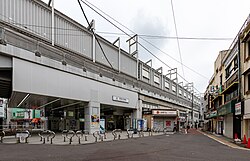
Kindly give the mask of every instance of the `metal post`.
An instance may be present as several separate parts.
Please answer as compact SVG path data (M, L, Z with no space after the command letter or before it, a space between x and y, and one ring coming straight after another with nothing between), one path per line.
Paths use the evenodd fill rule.
M119 52L118 50L118 69L119 73L121 69L121 63L120 58L121 60L121 55L120 42L120 38L119 36L118 48Z
M54 0L50 1L52 2L52 36L51 34L52 38L52 46L54 46L54 41L55 37L54 30Z

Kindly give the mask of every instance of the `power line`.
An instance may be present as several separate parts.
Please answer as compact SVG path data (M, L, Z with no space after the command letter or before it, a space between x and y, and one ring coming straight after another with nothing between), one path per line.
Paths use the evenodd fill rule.
M177 26L176 22L175 17L174 9L172 0L171 0L171 4L173 16L174 21L175 31L177 39L176 38L177 42L178 50L180 58L181 65L183 74L184 79L185 78L183 64L182 60L182 56L180 46L178 35Z
M103 18L113 25L118 29L124 33L128 36L130 37L131 36L119 27L109 20L104 16L97 11L92 7L90 5L94 6L94 7L107 16L117 23L125 28L131 32L135 34L136 34L135 32L131 30L127 27L122 24L113 18L97 7L86 0L85 1L87 2L85 2L82 0L81 1L95 12ZM168 54L164 52L160 49L145 39L144 38L140 38L143 40L148 43L152 46L159 50L163 53L164 53L170 57L174 60L180 63L179 61L175 59L171 56ZM191 69L191 71L192 71L201 76L207 80L208 80L210 79L206 77L201 74L188 67L188 69ZM155 57L157 57L157 59L165 65L170 68L168 65L156 56L151 52L148 53L152 54ZM138 41L138 44L148 51L150 51L140 43ZM179 74L177 73L181 78L187 82L189 82ZM198 92L199 92L199 90L195 88ZM185 67L187 67L186 64ZM90 4L87 4L88 3Z
M101 50L105 58L109 64L112 69L114 69L112 65L108 59L99 41L96 35L92 29L90 29L92 32ZM91 26L85 13L80 2L80 0L78 0L79 5L86 20L88 24L88 26Z
M233 38L229 38L217 37L178 37L170 36L154 35L149 35L141 34L137 34L138 36L143 37L155 39L175 39L179 38L177 39L190 40L202 40L207 41L205 40L218 41L229 41L233 40ZM102 34L114 35L118 35L122 36L127 34L112 32L98 31L96 32ZM128 34L131 36L134 34Z
M183 37L169 36L155 35L137 34L138 36L143 37L154 39L176 39L178 38L180 40L196 40L213 41L232 41L233 39L234 38L220 37ZM19 23L13 20L11 20L13 24L21 26L26 29L32 30L32 31L37 32L30 28L27 27L45 28L50 29L52 28L50 26L36 25L31 24ZM96 33L102 34L117 35L124 36L127 35L123 33L113 32L98 31ZM55 29L60 30L72 31L79 32L83 30L79 28L79 30L75 29L74 29L55 27ZM59 33L55 33L55 35L63 35L80 36L89 36L86 34L73 34L65 33L67 34ZM0 16L4 17L8 19L9 19L8 17L1 14L0 15ZM128 34L131 36L133 36L133 34ZM45 34L50 34L50 32L49 32Z

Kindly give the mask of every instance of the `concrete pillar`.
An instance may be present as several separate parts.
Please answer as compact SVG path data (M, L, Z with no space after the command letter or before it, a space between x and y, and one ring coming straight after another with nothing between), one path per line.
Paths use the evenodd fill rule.
M91 134L95 132L96 131L100 131L100 102L96 102L93 101L89 102L89 103L85 109L85 130L88 130Z
M138 101L137 105L136 110L133 111L133 113L132 117L133 121L131 122L133 122L132 126L133 124L133 128L137 128L137 120L142 118L142 100L138 100Z

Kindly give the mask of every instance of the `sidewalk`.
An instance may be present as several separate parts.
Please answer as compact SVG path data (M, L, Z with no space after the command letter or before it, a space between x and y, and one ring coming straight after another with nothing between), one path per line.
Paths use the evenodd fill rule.
M246 150L250 151L250 149L244 147L247 145L241 144L236 144L233 139L225 137L226 136L214 134L210 132L206 132L199 130L197 130L197 131L206 136L220 143L229 147L237 149Z
M111 132L107 132L109 133L106 133L106 138L102 133L102 138L98 136L96 141L96 139L92 134L88 135L86 135L86 139L84 135L80 138L80 142L79 144L79 139L75 134L72 138L72 140L71 144L70 143L70 139L66 137L64 142L64 136L63 138L62 133L56 133L56 134L52 141L53 142L52 144L54 145L79 145L95 143L103 142L108 141L114 141L114 137ZM41 137L37 135L39 134L34 134L29 137L28 137L26 145L27 144L34 144L41 145L43 144L43 140L41 140ZM0 143L1 144L17 144L17 138L14 136L5 136L3 139L3 143ZM144 136L139 135L139 133L133 135L133 139L141 137L150 137L149 132L144 132ZM126 131L122 131L122 133L120 133L120 139L130 139L132 137L128 138L127 133ZM159 132L153 132L153 136L162 135L166 134L167 133ZM45 144L51 144L51 143L50 137L47 141L47 136L45 139ZM25 144L25 141L21 139L21 143L19 144ZM119 140L118 137L118 132L115 140ZM173 133L169 133L167 134L171 134Z

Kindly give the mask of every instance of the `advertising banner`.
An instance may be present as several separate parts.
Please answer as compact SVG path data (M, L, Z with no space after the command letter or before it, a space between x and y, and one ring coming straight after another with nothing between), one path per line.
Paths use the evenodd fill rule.
M235 115L241 115L241 102L237 103L235 105Z

